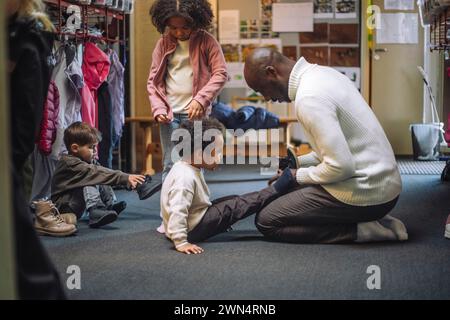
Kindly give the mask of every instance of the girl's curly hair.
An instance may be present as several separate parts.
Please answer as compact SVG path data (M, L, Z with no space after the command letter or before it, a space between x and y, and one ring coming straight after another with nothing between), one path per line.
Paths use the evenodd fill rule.
M157 0L152 6L150 10L150 15L153 23L157 29L161 34L164 33L166 28L168 19L175 16L179 16L188 20L193 29L206 29L210 27L214 16L210 4L208 0Z

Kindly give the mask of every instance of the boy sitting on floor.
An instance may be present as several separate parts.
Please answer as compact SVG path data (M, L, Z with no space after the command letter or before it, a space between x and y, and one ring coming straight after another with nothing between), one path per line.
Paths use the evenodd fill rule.
M203 176L203 169L214 170L219 164L224 143L223 133L224 128L221 123L213 119L198 121L187 121L182 123L180 131L182 137L186 138L176 145L176 150L180 150L181 160L175 163L163 183L161 194L161 208L166 235L174 244L177 251L188 254L199 254L205 251L202 248L192 243L200 242L220 233L225 232L236 222L258 212L266 205L281 195L287 192L296 186L296 179L291 175L291 171L288 167L272 185L260 191L238 196L236 195L210 201L210 192ZM205 141L204 137L212 137L214 142Z
M60 212L73 212L78 219L82 216L86 209L89 213L89 227L97 228L113 222L126 207L126 202L115 203L117 199L111 186L127 186L132 189L136 189L141 200L145 200L160 189L162 184L148 176L127 174L120 171L115 171L96 164L95 159L96 151L100 138L99 132L86 123L77 122L70 125L64 132L64 142L69 153L61 157L57 164L52 182L52 200Z

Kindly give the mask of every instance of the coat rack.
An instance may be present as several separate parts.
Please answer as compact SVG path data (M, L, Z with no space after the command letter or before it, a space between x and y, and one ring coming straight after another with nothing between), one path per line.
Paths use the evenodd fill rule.
M58 11L58 22L56 26L56 33L61 36L74 37L77 41L79 40L84 42L93 39L100 40L110 44L113 43L125 44L125 39L126 29L125 27L126 13L122 11L112 9L105 5L85 4L77 2L70 2L62 0L43 0L51 10L52 7ZM63 20L63 16L68 8L74 8L74 6L79 8L80 27L72 31L68 31L64 30ZM104 31L105 35L100 36L89 34L89 19L93 18L103 19L105 24ZM116 23L116 29L119 34L115 37L110 37L110 25L107 21L113 19L111 23Z

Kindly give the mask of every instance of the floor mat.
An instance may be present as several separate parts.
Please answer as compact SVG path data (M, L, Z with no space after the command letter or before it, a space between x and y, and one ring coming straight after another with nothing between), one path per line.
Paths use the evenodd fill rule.
M445 161L417 161L401 159L397 161L401 175L441 175L446 163Z

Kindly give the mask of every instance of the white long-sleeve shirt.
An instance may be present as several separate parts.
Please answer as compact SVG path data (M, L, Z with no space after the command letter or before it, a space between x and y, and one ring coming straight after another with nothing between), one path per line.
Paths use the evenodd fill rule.
M173 113L187 113L186 108L193 99L193 71L190 60L189 49L190 41L178 41L177 47L174 53L169 57L168 62L166 81L166 88L167 98L170 105L172 107Z
M297 172L297 181L302 184L318 184L325 188L335 198L349 205L362 206L376 205L386 203L394 199L400 194L402 186L400 175L392 148L378 120L359 92L347 77L332 68L320 66L309 63L302 57L295 66L291 74L289 84L289 95L291 100L295 102L296 115L303 128L313 150L311 154L300 157L301 168Z
M166 235L170 239L172 240L177 248L186 244L188 232L195 228L201 220L207 210L211 206L210 197L210 192L201 170L183 161L178 161L173 166L166 178L163 184L161 192L161 209Z

